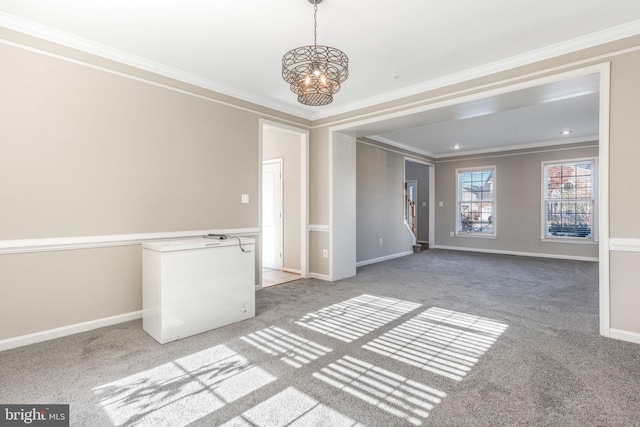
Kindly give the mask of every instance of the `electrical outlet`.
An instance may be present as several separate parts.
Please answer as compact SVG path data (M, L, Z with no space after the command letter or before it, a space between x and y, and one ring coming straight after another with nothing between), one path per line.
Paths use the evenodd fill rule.
M441 207L443 207L443 203L441 200L439 203L440 208Z
M323 249L323 257L327 258L328 256L328 251L327 249Z
M452 231L450 231L450 237L454 237L454 232Z
M249 203L249 195L247 194L242 194L241 197L241 203L245 204Z

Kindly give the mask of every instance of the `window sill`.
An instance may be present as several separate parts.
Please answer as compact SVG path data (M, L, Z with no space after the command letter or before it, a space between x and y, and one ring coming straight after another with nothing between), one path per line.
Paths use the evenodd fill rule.
M491 235L479 233L457 233L456 232L455 237L467 237L478 238L495 239L497 235L493 234Z
M543 238L540 240L544 243L563 243L578 244L595 245L599 243L598 241L594 241L593 239L586 239L582 240L580 239L558 238Z

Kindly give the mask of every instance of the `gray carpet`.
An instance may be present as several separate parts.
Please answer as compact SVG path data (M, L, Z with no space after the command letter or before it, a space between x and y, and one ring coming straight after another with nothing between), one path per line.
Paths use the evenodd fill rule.
M418 425L445 426L640 426L640 345L602 338L598 334L598 265L594 263L466 253L430 249L414 255L360 268L356 277L333 283L307 279L258 291L256 318L161 346L143 331L139 320L0 353L0 403L70 403L71 424L81 426L147 425L258 426L405 426Z

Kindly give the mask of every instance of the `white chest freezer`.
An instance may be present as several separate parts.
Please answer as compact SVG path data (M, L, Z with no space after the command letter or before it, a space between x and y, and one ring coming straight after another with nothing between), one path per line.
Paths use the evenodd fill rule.
M242 251L237 238L230 238L223 240L199 238L149 243L143 244L143 329L162 344L250 318L255 316L255 239L241 238L242 247L246 252Z

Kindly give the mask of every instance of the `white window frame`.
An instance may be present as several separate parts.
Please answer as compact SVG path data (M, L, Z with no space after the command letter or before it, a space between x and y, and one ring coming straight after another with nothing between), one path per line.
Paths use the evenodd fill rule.
M590 157L570 159L561 159L541 162L541 241L546 242L589 244L597 243L599 234L598 223L598 209L599 205L598 196L598 156ZM552 201L558 201L560 200L547 198L547 184L548 179L546 171L548 166L580 163L593 162L592 173L592 181L591 202L592 206L591 231L591 237L554 236L547 234L547 202ZM575 199L575 201L584 201L588 199Z
M455 199L456 203L455 212L456 217L455 222L455 235L461 237L496 238L497 234L496 205L497 207L497 170L496 165L489 165L491 166L486 166L466 168L456 168L455 172L456 174ZM492 206L492 233L473 231L462 231L461 216L461 209L460 207L462 202L460 199L461 194L460 187L460 175L463 173L488 171L492 170L493 182L493 187L492 191L493 195Z

